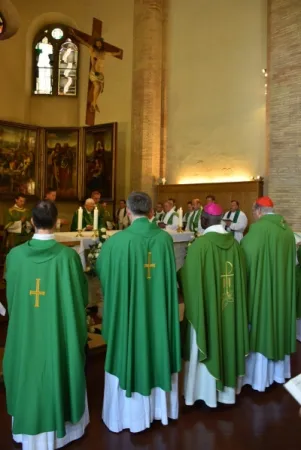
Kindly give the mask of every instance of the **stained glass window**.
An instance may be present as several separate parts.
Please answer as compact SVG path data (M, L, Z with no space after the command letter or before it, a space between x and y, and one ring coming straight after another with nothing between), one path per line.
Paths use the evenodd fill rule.
M34 95L71 96L77 96L78 67L79 49L69 32L68 28L62 25L56 25L45 26L38 34L34 42L34 50L33 91Z
M1 11L0 13L0 35L4 33L4 20L1 14Z

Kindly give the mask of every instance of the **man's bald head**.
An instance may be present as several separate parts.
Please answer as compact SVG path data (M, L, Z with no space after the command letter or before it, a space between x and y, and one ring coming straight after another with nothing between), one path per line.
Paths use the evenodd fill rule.
M171 211L171 210L173 207L174 206L173 201L169 200L167 200L164 204L164 210L166 213L170 211Z
M91 212L95 207L95 202L92 198L88 198L85 202L85 207L88 212Z
M197 199L193 199L192 202L193 209L196 210L200 209L201 205L201 203L200 199L196 198Z

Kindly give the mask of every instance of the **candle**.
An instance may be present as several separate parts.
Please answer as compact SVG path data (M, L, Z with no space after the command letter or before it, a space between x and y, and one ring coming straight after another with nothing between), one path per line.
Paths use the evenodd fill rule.
M82 230L83 218L83 211L82 207L79 207L78 212L78 220L77 229L81 231Z
M183 210L181 206L178 211L179 221L179 227L182 228L183 226Z
M98 230L98 212L99 214L97 207L95 207L94 211L94 215L93 228L94 230Z

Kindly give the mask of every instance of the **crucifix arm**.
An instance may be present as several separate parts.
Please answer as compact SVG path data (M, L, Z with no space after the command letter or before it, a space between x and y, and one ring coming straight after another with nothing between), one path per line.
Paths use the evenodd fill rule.
M112 52L105 52L108 54L112 56L118 57L122 56L123 52L122 50L118 50L120 51Z
M90 49L92 48L92 46L89 41L90 40L86 40L83 36L84 36L84 33L77 33L77 30L70 28L69 30L71 35L81 44L84 45ZM88 34L87 37L89 38ZM79 35L81 34L82 36Z

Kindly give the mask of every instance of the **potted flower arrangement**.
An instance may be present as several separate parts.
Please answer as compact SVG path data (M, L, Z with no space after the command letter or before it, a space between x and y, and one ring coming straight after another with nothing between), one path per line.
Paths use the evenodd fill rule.
M99 240L94 244L90 245L90 249L87 257L88 263L85 273L90 279L88 280L89 288L89 299L90 297L89 305L92 298L92 307L91 305L87 307L87 325L89 333L99 333L100 331L96 328L94 328L95 322L90 313L98 311L96 315L100 318L102 315L102 294L100 285L99 281L96 276L96 262L101 250L103 245L109 237L106 233L106 229L102 227L99 231Z

